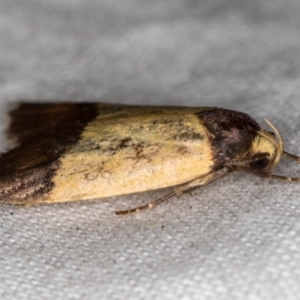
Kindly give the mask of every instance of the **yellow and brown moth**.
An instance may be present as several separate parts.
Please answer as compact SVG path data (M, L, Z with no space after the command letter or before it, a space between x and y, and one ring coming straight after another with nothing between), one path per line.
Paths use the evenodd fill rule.
M293 181L300 179L271 174L283 154L299 162L300 158L284 151L281 136L273 125L267 121L274 133L262 129L255 120L245 113L221 108L207 107L168 107L132 106L90 103L68 103L50 104L23 103L11 113L11 122L8 135L17 141L16 147L0 156L0 203L26 205L60 202L108 197L170 187L175 187L172 192L161 198L143 206L116 213L123 214L154 206L173 196L189 191L235 171L244 171L263 178L272 178Z

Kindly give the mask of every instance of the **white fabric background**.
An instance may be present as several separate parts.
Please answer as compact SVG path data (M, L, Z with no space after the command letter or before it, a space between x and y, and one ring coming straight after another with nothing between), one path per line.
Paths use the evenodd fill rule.
M154 104L202 106L219 106L247 112L262 124L265 116L276 125L285 139L287 151L300 154L300 0L259 0L249 1L227 0L153 0L149 1L127 0L1 0L0 8L0 125L2 130L6 124L5 110L8 104L19 99L62 101L90 100L117 103ZM273 181L265 181L243 174L236 174L188 195L173 199L150 211L118 217L114 215L114 211L150 201L165 193L161 191L118 197L112 199L23 208L0 206L0 299L270 299L300 299L300 185ZM275 172L283 174L297 174L298 164L284 160ZM2 135L0 144L2 151L9 145Z

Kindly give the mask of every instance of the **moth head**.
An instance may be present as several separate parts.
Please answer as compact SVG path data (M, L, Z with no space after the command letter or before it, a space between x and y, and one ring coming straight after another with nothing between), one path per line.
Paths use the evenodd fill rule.
M279 133L275 127L267 120L264 121L273 129L274 133L272 132L261 129L261 130L257 132L257 135L253 141L251 148L249 152L249 161L248 166L253 169L259 170L270 171L276 166L280 159L283 153L283 142L281 137Z

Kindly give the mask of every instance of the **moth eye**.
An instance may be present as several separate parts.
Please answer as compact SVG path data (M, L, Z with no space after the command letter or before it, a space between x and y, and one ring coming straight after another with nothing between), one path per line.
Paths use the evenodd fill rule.
M250 165L251 168L260 169L264 169L269 163L269 158L265 157L256 161L251 162Z

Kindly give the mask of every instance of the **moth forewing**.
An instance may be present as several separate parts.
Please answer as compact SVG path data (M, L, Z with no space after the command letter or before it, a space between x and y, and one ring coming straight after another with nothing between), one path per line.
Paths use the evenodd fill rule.
M191 114L181 115L173 108L174 114L163 114L156 111L152 112L151 108L145 109L140 108L141 112L137 113L135 108L131 111L128 107L119 114L114 113L114 118L99 116L84 129L78 142L60 161L60 167L53 178L55 186L48 201L75 200L80 199L89 199L99 197L107 197L156 189L178 185L191 180L201 174L209 173L213 164L213 160L206 128L198 122L197 117Z

